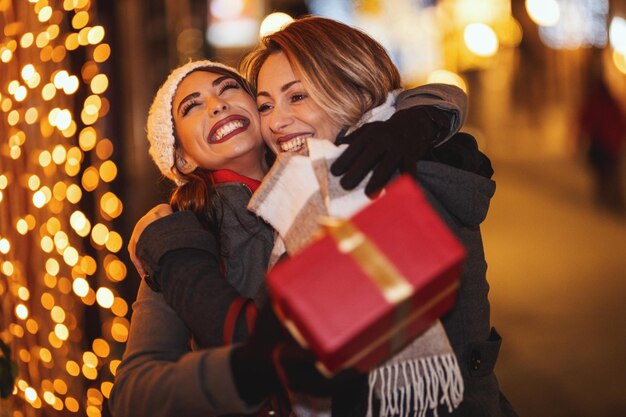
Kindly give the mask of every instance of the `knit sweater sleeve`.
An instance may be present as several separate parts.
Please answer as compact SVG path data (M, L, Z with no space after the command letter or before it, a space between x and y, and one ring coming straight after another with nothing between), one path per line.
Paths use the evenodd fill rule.
M126 350L121 363L116 372L115 383L109 402L111 409L116 417L144 417L201 416L241 413L247 414L253 412L238 396L230 368L230 347L210 349L193 352L189 350L189 331L177 315L166 303L162 295L151 290L143 281L133 306L133 313Z
M151 287L161 292L167 304L173 308L183 322L191 331L196 342L202 347L215 347L224 345L224 331L226 320L234 303L240 296L236 289L227 281L220 268L214 236L209 232L201 227L194 214L189 212L179 212L155 221L145 229L137 243L137 253L149 275L147 279ZM245 314L235 312L234 322L238 330L245 326Z
M417 106L432 106L447 111L451 117L450 130L447 135L442 135L438 143L432 144L437 146L445 142L458 132L464 123L467 116L468 106L468 97L462 89L452 85L436 83L431 83L403 91L398 96L396 102L396 107L397 111Z

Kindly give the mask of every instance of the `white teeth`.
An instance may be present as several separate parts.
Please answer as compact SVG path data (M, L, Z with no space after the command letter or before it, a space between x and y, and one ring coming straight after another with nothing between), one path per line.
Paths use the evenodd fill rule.
M244 126L244 124L242 120L238 120L231 122L219 128L215 134L212 139L212 141L218 141L228 134L237 129Z
M299 136L284 142L280 142L280 147L283 152L295 152L299 151L305 147L306 147L306 140L307 136Z

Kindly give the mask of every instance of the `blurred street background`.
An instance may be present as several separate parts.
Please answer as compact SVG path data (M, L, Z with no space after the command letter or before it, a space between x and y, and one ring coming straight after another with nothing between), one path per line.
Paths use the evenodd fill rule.
M292 19L313 13L337 19L366 31L385 46L397 64L407 87L433 82L453 83L467 91L471 103L464 130L474 135L494 166L497 189L483 232L491 286L492 320L504 339L496 371L503 390L521 417L626 417L626 211L624 205L626 181L626 0L7 0L0 0L0 313L0 342L11 349L0 353L0 371L12 361L19 372L7 398L0 398L0 417L108 415L107 400L128 333L130 309L139 280L124 248L137 219L155 204L166 200L171 186L161 178L148 155L145 124L151 98L172 68L190 59L208 58L235 65L263 34Z

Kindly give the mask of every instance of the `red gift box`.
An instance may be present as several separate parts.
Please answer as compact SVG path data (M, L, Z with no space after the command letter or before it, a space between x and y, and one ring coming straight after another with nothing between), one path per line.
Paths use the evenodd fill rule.
M277 313L297 340L316 354L320 369L331 375L343 368L353 367L364 372L390 357L415 338L439 317L452 308L455 300L465 250L432 208L418 185L409 176L402 176L387 188L384 194L346 221L332 220L321 237L293 257L277 265L268 275L268 286Z

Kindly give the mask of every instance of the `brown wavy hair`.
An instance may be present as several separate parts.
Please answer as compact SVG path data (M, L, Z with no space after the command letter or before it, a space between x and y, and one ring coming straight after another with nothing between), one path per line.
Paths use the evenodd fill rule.
M244 57L240 65L240 71L256 91L259 73L264 63L270 55L281 52L285 54L296 73L298 73L309 95L336 122L344 126L354 125L365 112L383 103L390 91L402 87L400 74L382 45L361 31L334 20L320 17L306 17L297 20L280 30L264 37L256 48Z

